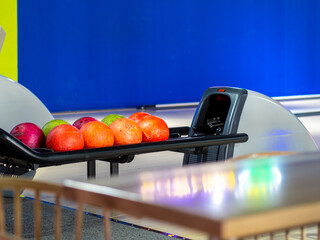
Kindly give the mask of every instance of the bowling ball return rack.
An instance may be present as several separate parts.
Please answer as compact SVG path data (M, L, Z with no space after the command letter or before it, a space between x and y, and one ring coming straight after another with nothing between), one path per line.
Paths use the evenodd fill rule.
M87 162L87 178L93 178L96 176L96 160L110 162L110 175L119 175L119 164L129 163L134 160L135 155L140 154L164 151L171 151L194 155L206 155L208 151L208 147L213 146L240 143L248 141L248 135L243 133L220 135L188 136L189 127L177 127L175 128L170 128L170 136L168 140L164 141L144 143L116 146L99 148L85 149L72 151L56 152L46 148L40 149L32 149L27 146L4 130L0 128L0 165L2 174L7 175L21 175L27 172L38 168L83 162Z
M248 89L222 86L210 87L203 93L190 126L186 127L170 128L170 138L166 141L109 147L105 148L87 149L65 152L54 152L48 149L31 149L8 133L13 126L23 122L31 122L39 126L43 125L54 118L47 108L36 96L23 86L12 80L0 75L0 111L6 117L0 118L0 175L6 175L30 177L36 173L37 168L83 162L87 162L87 177L94 177L96 172L96 160L110 162L110 174L114 175L119 173L119 164L132 162L135 156L139 154L166 151L173 151L183 153L182 165L197 164L205 162L223 161L227 159L255 152L285 151L304 152L319 151L318 146L306 128L295 115L275 100L263 94ZM157 109L153 113L157 113Z

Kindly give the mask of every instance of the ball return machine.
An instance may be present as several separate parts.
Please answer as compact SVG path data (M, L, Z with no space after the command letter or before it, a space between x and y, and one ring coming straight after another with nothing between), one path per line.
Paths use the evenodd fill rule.
M219 161L223 161L229 158L253 152L266 151L316 151L317 147L306 129L296 117L271 98L249 90L229 87L215 87L207 89L203 95L190 127L182 127L170 128L170 140L160 142L146 143L91 149L87 149L65 152L53 152L48 149L31 149L8 133L16 124L29 121L42 126L53 118L51 114L39 99L23 86L7 78L0 76L0 111L8 117L0 119L0 172L5 175L33 176L37 168L83 162L87 162L87 177L95 177L95 161L98 160L110 162L110 174L118 174L118 165L133 161L135 155L162 151L172 151L184 153L183 165Z

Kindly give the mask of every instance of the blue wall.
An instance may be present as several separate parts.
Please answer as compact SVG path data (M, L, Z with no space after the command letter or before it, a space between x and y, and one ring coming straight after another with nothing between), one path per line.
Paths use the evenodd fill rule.
M58 0L53 1L33 0L18 0L18 81L28 88L43 101L50 111L56 111L129 107L147 104L199 101L203 92L210 86L230 86L246 88L274 96L320 93L319 75L320 65L320 3L316 0L152 0Z

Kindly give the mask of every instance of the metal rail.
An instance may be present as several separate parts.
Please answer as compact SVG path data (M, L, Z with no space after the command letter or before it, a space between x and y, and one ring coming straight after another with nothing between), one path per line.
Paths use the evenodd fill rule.
M88 172L88 177L93 177L95 174L95 163L91 161L99 160L106 161L111 163L111 167L110 171L114 174L118 172L116 164L125 163L132 161L134 155L162 151L174 151L186 149L204 147L216 145L220 145L245 142L248 140L248 135L243 133L226 135L215 135L191 137L183 137L173 138L166 141L144 143L116 146L100 148L86 149L73 151L61 152L44 151L30 148L0 128L0 154L5 157L11 164L24 165L23 167L27 167L31 165L37 165L38 167L42 167L67 164L87 161Z

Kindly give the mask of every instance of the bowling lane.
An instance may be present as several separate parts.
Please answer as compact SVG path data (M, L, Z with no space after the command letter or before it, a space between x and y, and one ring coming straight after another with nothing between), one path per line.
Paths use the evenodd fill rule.
M299 96L277 97L273 98L276 100L283 106L294 114L299 119L309 132L313 138L319 149L320 147L320 95L307 95L305 96Z
M317 116L313 116L299 117L298 118L306 128L309 132L313 138L319 149L320 151L320 115L315 115Z
M290 111L295 114L304 114L311 113L315 114L320 113L320 95L304 95L306 96L301 96L277 97L272 98L277 101L286 108Z
M144 109L144 111L156 116L163 118L167 123L169 127L191 126L190 125L196 109L196 107L185 107L181 106L181 107L150 108ZM80 117L89 116L93 117L99 120L110 114L119 114L128 117L139 110L135 108L131 108L127 109L112 109L93 111L64 112L58 113L53 113L54 119L62 119L72 123Z

